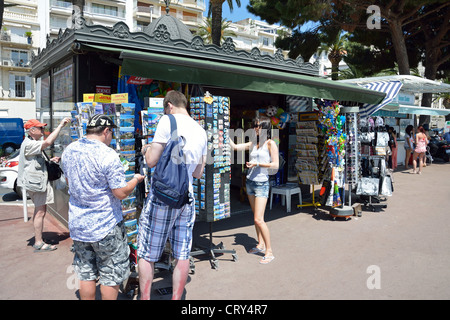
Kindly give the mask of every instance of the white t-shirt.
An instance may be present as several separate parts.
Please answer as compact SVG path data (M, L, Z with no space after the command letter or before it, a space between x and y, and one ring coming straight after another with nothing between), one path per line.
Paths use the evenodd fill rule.
M186 160L186 164L189 177L189 188L192 193L192 186L193 178L192 174L196 168L202 161L202 156L206 156L207 152L207 136L205 130L194 120L190 116L182 114L174 114L175 120L176 118L178 136L184 136L186 143L183 150ZM168 116L164 115L159 121L154 137L153 142L162 143L166 144L169 141L171 132L170 124L170 120Z

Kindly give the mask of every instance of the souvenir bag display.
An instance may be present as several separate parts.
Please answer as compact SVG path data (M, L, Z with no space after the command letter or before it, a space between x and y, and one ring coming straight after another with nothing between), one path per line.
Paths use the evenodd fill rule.
M375 196L379 194L379 190L380 178L364 177L362 178L361 178L357 185L356 195L357 194L358 195Z
M388 175L384 175L386 176L382 176L379 180L380 186L380 195L387 196L392 196L393 188L392 180L390 176Z

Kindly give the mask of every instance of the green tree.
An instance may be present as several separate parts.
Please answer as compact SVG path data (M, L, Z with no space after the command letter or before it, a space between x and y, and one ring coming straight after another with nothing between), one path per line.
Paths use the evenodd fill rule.
M203 39L205 44L211 44L212 42L212 20L211 18L207 18L204 20L204 24L200 25L196 33L198 35ZM230 29L231 22L227 21L223 18L221 25L221 34L220 43L224 42L227 37L236 36L236 35L232 30L228 30Z
M405 31L409 26L419 21L426 21L428 16L450 5L447 0L404 0L400 1L388 0L333 0L325 1L303 0L250 0L250 4L247 8L252 13L271 23L280 23L294 29L309 21L326 22L349 32L362 28L368 33L374 35L378 32L388 32L390 36L393 50L398 64L400 74L410 74L410 64L407 46L407 37L415 35L418 31ZM369 29L367 9L374 4L379 10L375 15L379 19L380 29ZM420 12L427 8L427 12Z
M331 68L332 74L331 80L338 80L339 76L339 64L343 58L343 57L347 55L346 45L348 34L344 33L337 29L333 34L327 36L332 38L331 39L327 39L325 43L323 43L319 49L328 52L328 58L330 61L332 66Z

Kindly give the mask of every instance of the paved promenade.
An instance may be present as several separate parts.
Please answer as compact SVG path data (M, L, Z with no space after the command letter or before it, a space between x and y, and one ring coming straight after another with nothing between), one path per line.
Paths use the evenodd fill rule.
M272 239L275 260L268 265L259 264L260 257L246 253L255 243L255 233L251 213L243 213L213 224L214 243L223 242L226 248L236 250L239 261L233 262L229 253L219 256L219 270L213 270L206 256L195 260L195 274L190 275L184 296L186 300L245 299L333 299L450 299L450 164L434 164L424 169L422 176L403 171L395 172L394 194L385 203L389 206L380 212L363 211L362 217L353 217L348 221L331 219L326 211L309 208L297 209L293 204L293 210L289 215L280 204L275 205L273 211L266 210L266 216ZM59 245L55 252L33 253L33 227L31 221L23 222L22 207L2 204L0 208L0 299L52 299L73 300L78 299L77 282L71 268L73 255L70 251L72 242L67 231L50 215L46 220L44 237ZM209 237L207 224L199 221L194 229L196 244L207 244ZM170 272L164 271L157 274L153 289L170 287ZM154 291L151 298L165 300L171 297ZM27 215L32 216L33 208L29 206ZM126 295L120 294L119 299L129 299Z

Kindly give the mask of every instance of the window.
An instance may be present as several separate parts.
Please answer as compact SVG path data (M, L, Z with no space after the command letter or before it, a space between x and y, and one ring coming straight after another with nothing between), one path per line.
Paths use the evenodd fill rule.
M14 63L15 66L24 67L28 65L28 52L26 51L12 50L11 53L11 59Z
M97 14L101 14L113 16L118 17L122 17L123 15L118 12L118 7L111 6L93 3L92 6L92 12Z
M18 97L25 97L26 90L25 87L25 76L20 76L16 75L15 78L15 96Z
M263 44L264 46L268 46L269 44L269 39L267 37L263 37L262 40L263 40Z

